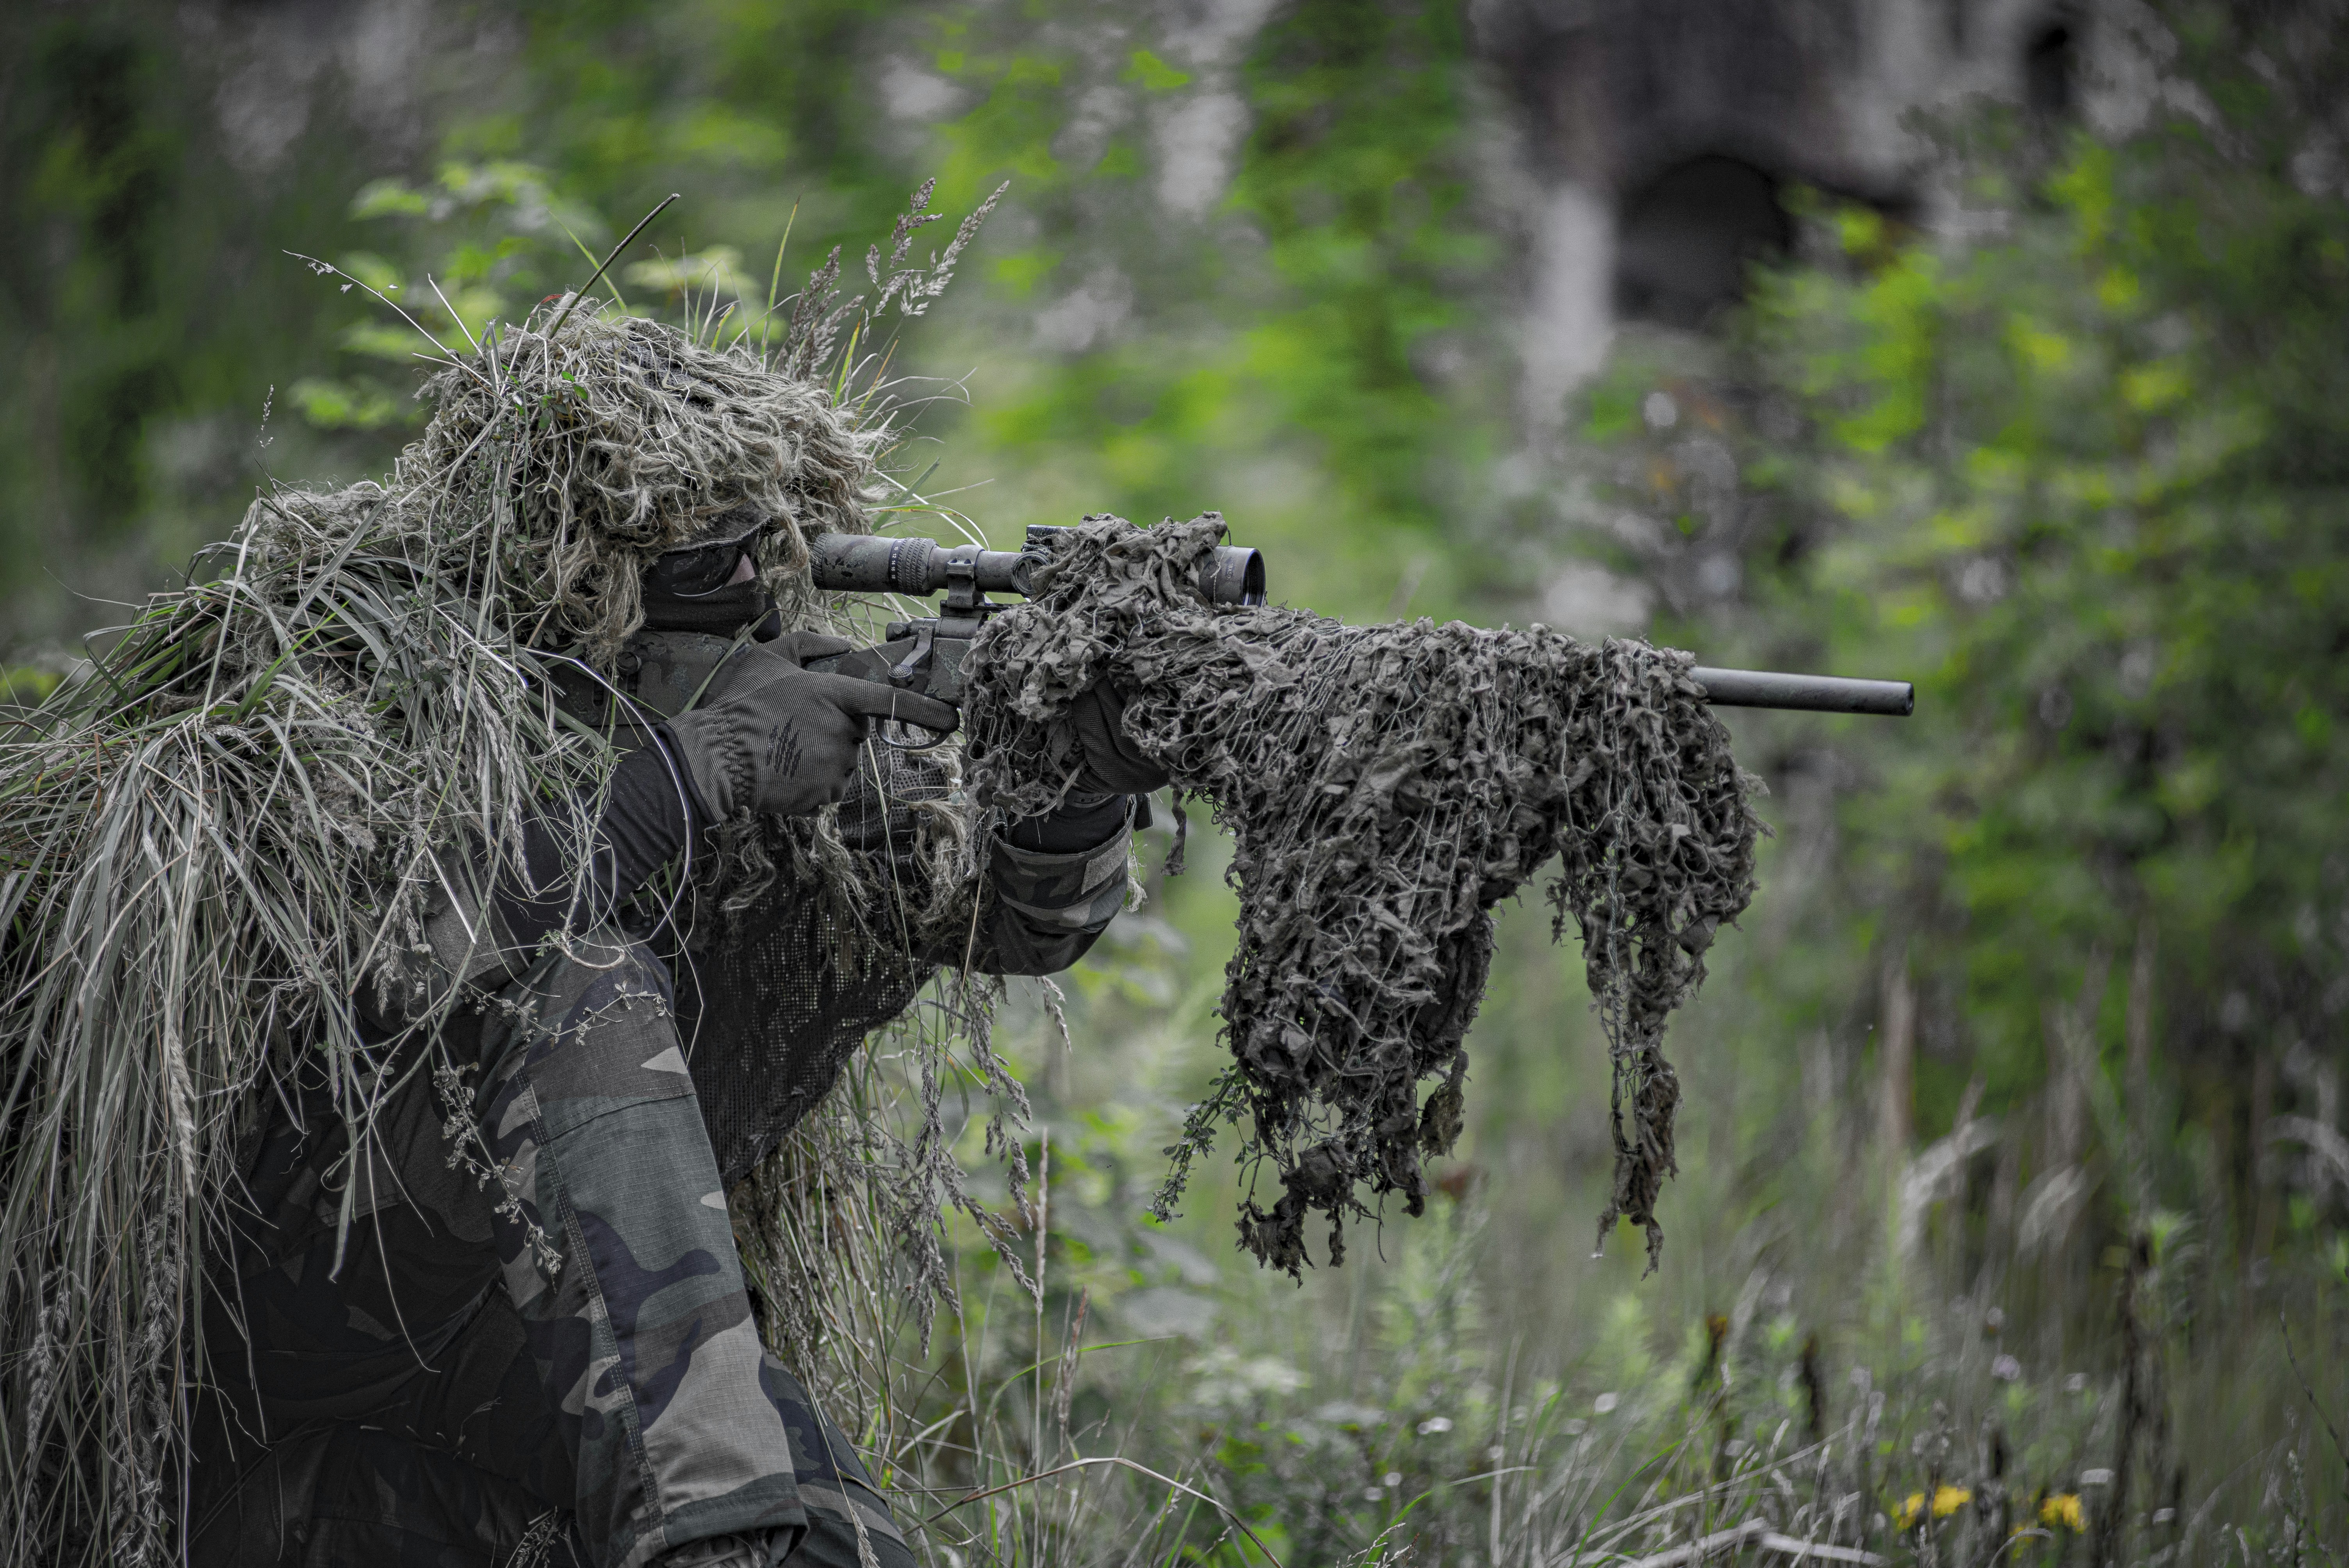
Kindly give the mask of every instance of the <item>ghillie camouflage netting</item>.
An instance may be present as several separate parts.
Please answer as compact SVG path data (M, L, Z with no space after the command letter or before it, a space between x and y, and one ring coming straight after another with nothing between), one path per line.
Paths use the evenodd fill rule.
M1622 1215L1646 1227L1651 1264L1662 1241L1654 1204L1672 1161L1677 1080L1661 1048L1666 1017L1702 981L1705 948L1752 896L1757 822L1725 731L1687 676L1690 655L1630 642L1588 645L1546 629L1485 631L1456 623L1351 626L1301 610L1212 607L1197 589L1197 566L1225 531L1213 513L1145 531L1115 518L1093 517L1054 552L1030 603L999 615L970 655L968 752L976 797L1019 814L1041 809L1066 789L1081 760L1069 705L1098 679L1125 693L1124 732L1233 831L1240 920L1221 1008L1233 1062L1188 1120L1161 1209L1221 1119L1246 1120L1242 1157L1252 1175L1239 1225L1244 1244L1266 1264L1298 1271L1309 1214L1327 1215L1331 1259L1342 1256L1342 1222L1393 1192L1417 1215L1429 1189L1422 1162L1449 1150L1462 1125L1463 1040L1484 988L1494 940L1490 911L1557 854L1554 935L1573 917L1614 1060L1614 1188L1599 1234ZM1282 1191L1267 1210L1254 1178L1268 1161Z
M270 1082L305 1057L325 1063L355 1141L394 1086L357 1014L368 1001L429 1038L463 995L433 965L423 923L447 892L452 856L476 854L484 879L513 862L532 809L599 792L610 774L608 748L561 722L543 675L549 649L605 667L640 619L638 573L657 553L745 506L779 521L761 546L765 581L802 624L825 624L805 574L806 539L827 529L867 530L892 426L888 397L848 363L856 331L885 304L919 315L986 210L927 268L903 266L928 187L871 269L878 303L838 300L836 256L761 333L718 321L698 336L568 299L440 357L422 395L436 412L386 479L326 493L266 492L182 587L160 594L43 707L0 722L0 1543L6 1561L60 1564L173 1561L187 1387L204 1355L193 1331L206 1225ZM845 867L827 819L775 827L827 875ZM545 821L582 855L590 817L554 810ZM872 889L833 889L843 908L874 910Z

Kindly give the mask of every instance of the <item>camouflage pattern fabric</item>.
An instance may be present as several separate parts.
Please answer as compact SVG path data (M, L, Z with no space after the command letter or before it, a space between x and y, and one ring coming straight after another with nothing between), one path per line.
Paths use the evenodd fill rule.
M299 1563L485 1568L522 1561L632 1568L733 1537L765 1563L909 1565L915 1561L845 1438L761 1345L709 1145L672 1016L667 972L645 950L607 929L541 963L465 1026L443 1029L441 1047L472 1071L437 1085L423 1057L387 1067L378 1138L354 1161L321 1086L280 1101L254 1150L205 1312L210 1383L200 1389L189 1561L195 1564ZM338 1222L347 1204L354 1217L339 1274L335 1269Z
M1056 973L1071 965L1121 910L1127 892L1131 830L1121 830L1102 844L1074 852L1054 853L1023 849L999 835L989 844L989 872L995 893L993 944L999 957L1016 953L1030 967L1004 967L1004 973Z

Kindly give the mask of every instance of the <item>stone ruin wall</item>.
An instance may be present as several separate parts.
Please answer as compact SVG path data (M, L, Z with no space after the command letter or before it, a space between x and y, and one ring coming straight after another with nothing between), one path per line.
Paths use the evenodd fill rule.
M1962 221L1951 193L1935 189L1910 118L1986 95L2049 117L2125 124L2145 98L2137 14L2119 4L2065 0L1475 0L1469 12L1475 42L1507 108L1527 214L1525 292L1526 410L1534 428L1554 420L1562 397L1600 364L1619 321L1699 330L1739 294L1747 261L1784 251L1795 236L1780 198L1794 185L1868 202L1905 222L1945 229Z

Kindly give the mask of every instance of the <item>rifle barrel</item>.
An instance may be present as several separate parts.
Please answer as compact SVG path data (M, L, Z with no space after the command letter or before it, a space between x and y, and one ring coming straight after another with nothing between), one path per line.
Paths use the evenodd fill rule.
M1915 711L1913 684L1905 682L1702 667L1695 667L1688 674L1706 688L1708 703L1719 706L1906 717Z

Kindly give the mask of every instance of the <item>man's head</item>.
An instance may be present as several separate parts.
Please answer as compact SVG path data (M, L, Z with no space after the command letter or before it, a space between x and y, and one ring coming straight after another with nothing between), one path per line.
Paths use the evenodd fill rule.
M865 531L876 459L894 437L885 407L862 397L841 403L830 385L789 373L746 343L714 348L662 324L578 311L554 336L523 331L501 348L496 365L453 364L427 387L438 408L394 480L403 512L460 554L481 542L516 539L527 547L500 553L495 567L514 576L497 593L532 640L577 647L599 665L615 657L653 598L689 605L688 593L720 589L741 563L739 551L726 557L715 585L688 546L712 542L713 502L737 514L743 534L762 520L774 533L760 550L760 564L780 570L800 558L796 531ZM649 582L647 563L667 552L681 556ZM476 567L460 565L468 582L482 582Z

